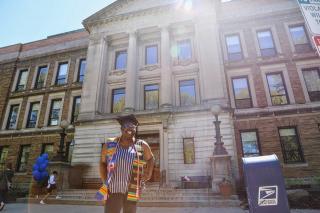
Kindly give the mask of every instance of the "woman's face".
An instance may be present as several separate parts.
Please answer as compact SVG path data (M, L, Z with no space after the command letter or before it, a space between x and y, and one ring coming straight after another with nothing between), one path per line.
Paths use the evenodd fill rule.
M135 136L136 132L137 126L130 122L126 122L122 125L121 129L122 131L122 135L126 137L130 137L131 138Z

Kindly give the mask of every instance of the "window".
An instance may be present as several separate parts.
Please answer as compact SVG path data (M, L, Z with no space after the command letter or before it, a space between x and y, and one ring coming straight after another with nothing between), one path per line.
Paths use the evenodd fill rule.
M145 50L145 57L146 55L145 61L146 59L145 64L148 65L153 65L158 63L158 46L156 45L150 45L152 46L147 46Z
M12 105L10 106L10 110L7 123L6 129L11 130L16 129L17 120L18 116L19 108L19 104L17 105Z
M188 40L178 41L177 45L178 49L178 60L181 61L190 60L192 57L192 50L191 43L190 39L186 39Z
M45 85L45 80L47 75L48 69L48 67L46 66L41 66L43 67L39 67L37 73L35 85L35 88L38 89L43 88Z
M144 88L144 109L148 110L153 109L158 109L159 107L159 86L156 84L152 84L154 85L145 85Z
M260 155L260 151L258 139L257 132L258 131L254 130L252 131L244 131L240 133L241 137L241 141L243 154L244 157L258 156Z
M226 42L227 48L228 58L230 61L234 61L243 59L242 50L240 39L240 38L238 34L233 34L235 35L230 35L226 36Z
M58 85L62 85L67 83L68 67L68 62L63 62L65 63L59 63L58 68L57 77L56 75L56 80L55 84Z
M308 92L310 100L311 101L320 101L320 69L318 68L310 68L312 69L308 69L302 70L303 75Z
M279 131L281 146L285 163L299 163L304 162L304 159L302 151L299 140L297 134L296 128L292 128L280 128Z
M79 62L79 68L78 73L77 82L83 82L85 74L86 68L86 59L81 59Z
M193 105L196 103L195 86L195 81L193 80L182 80L184 81L179 81L180 97L180 105L183 106L189 105Z
M73 123L77 120L79 113L81 98L81 96L76 96L75 98L74 96L72 110L71 123Z
M115 63L115 69L118 70L125 70L127 67L127 52L126 50L124 51L118 51L116 52Z
M258 31L257 34L259 44L260 48L261 56L272 56L276 55L276 50L274 44L272 33L270 30L265 30L261 31Z
M295 26L290 26L289 29L293 43L295 47L296 52L305 52L311 50L311 46L310 46L308 38L306 32L305 27L302 25L299 25Z
M236 108L240 108L238 109L244 108L248 108L252 107L252 103L250 91L249 87L248 78L246 77L236 77L238 78L233 78L232 80L234 95Z
M47 153L49 157L49 160L51 160L54 154L54 145L52 144L42 144L41 154Z
M8 146L3 146L1 147L0 148L0 170L6 169L5 168L5 166L8 154L9 148Z
M25 87L27 83L28 72L27 68L26 70L21 70L19 73L19 74L17 82L16 89L15 91L21 91L25 90Z
M35 103L30 103L30 107L27 120L27 126L25 127L30 128L35 128L36 126L38 115L40 107L40 102L33 102Z
M59 117L61 108L62 100L60 99L55 99L51 101L51 105L48 124L50 126L57 126L59 123Z
M273 73L271 74L267 74L267 79L272 105L282 105L287 104L289 103L287 93L286 88L284 84L282 73Z
M194 138L183 138L183 143L184 159L184 164L195 164L195 153Z
M20 149L19 158L18 157L17 171L20 172L26 172L27 170L27 166L29 158L30 150L30 145L22 145Z
M112 113L122 112L125 106L125 88L119 88L121 89L116 89L112 90Z

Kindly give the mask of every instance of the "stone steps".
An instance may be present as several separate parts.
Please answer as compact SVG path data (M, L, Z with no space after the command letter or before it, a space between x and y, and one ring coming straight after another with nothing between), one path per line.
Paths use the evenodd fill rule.
M149 188L144 191L138 204L139 206L152 207L196 207L200 206L229 207L238 207L240 203L238 199L238 196L234 195L226 199L218 194L214 194L210 189L184 189L162 188L156 187L158 188ZM50 204L57 204L80 205L102 205L102 202L96 200L95 198L96 190L71 189L59 192L59 196L61 196L61 199L55 199L55 196L50 196L46 202ZM18 202L22 202L39 203L39 199L28 198L18 199Z

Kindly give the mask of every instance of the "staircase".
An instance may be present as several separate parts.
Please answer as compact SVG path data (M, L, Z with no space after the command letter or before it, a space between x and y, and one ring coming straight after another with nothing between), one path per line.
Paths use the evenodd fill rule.
M198 207L202 206L223 207L238 207L240 203L237 196L234 195L226 199L219 195L212 192L211 193L211 189L183 189L165 188L161 188L155 185L152 185L143 191L142 198L138 203L138 206L147 207ZM102 202L96 200L95 198L96 190L73 189L69 189L57 193L63 198L59 199L55 199L55 196L50 196L46 203L53 204L60 204L83 205L102 205ZM38 203L40 199L28 198L18 199L18 202L27 202Z

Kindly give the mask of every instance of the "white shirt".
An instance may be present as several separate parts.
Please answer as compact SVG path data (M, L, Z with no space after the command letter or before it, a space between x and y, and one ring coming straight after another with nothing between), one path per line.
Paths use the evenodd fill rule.
M53 174L51 175L50 176L48 181L48 185L51 185L56 184L55 176Z

